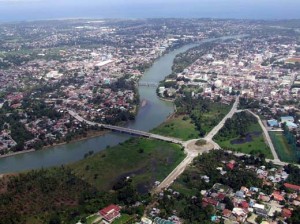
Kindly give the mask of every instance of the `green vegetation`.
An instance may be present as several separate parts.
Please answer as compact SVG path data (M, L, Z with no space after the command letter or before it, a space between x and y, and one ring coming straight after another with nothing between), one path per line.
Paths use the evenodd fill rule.
M202 56L213 47L215 43L209 42L208 43L204 43L199 46L192 48L187 51L183 53L178 54L175 58L174 61L172 68L172 74L180 73L181 72L186 68L193 63Z
M127 214L122 214L120 218L116 219L113 223L114 224L123 224L130 223L130 220L134 219L133 218L133 217Z
M210 100L201 98L194 98L191 96L191 92L186 92L184 97L178 98L175 102L177 109L177 114L189 115L196 127L196 129L199 133L200 137L203 137L207 133L222 120L225 115L230 111L232 105L226 105L221 103L217 100L214 102Z
M280 159L281 160L287 162L298 162L296 156L292 150L282 132L269 132L269 134L270 136L276 151Z
M76 175L101 190L109 190L118 180L128 176L132 176L133 184L142 188L146 186L147 190L157 180L161 180L169 174L182 160L185 156L184 153L178 145L166 143L161 141L138 138L132 138L124 143L104 151L86 159L71 165Z
M97 223L96 220L99 219L99 215L95 214L96 215L92 215L86 218L86 223L88 224L92 224Z
M198 146L202 146L208 143L207 142L207 141L203 139L199 139L201 140L197 140L197 142L195 144Z
M156 180L161 180L166 177L185 156L180 146L164 142L146 139L132 138L126 142L83 160L69 166L32 171L13 176L6 176L0 180L0 224L25 223L75 223L81 220L85 223L92 220L86 220L87 216L112 203L118 204L124 206L124 213L129 215L124 215L120 220L135 218L134 214L139 216L143 215L144 205L133 207L130 206L139 201L145 201L149 200L148 190L151 188Z
M210 219L212 215L221 215L212 206L202 207L202 201L203 197L200 192L204 189L211 189L215 183L221 183L225 191L230 191L230 188L237 191L242 186L255 186L259 187L262 186L262 180L259 179L254 171L244 169L246 164L255 164L259 165L264 164L264 161L255 159L254 157L246 159L247 158L239 158L219 150L215 150L204 154L194 159L192 166L188 167L178 179L174 183L171 187L175 192L179 192L179 194L173 194L173 192L165 191L164 196L158 198L158 207L161 211L161 217L166 218L172 215L175 209L177 215L185 220L185 223L211 223ZM229 161L233 159L240 165L231 170L230 171L222 161ZM226 208L233 207L232 202L230 205L230 199L225 197L222 202L226 204ZM222 167L227 173L223 175L215 168ZM207 183L202 177L205 176L209 177L209 181ZM246 162L242 164L241 159Z
M83 208L80 206L84 204L83 196L85 194L94 192L94 188L82 180L73 175L71 170L65 167L61 167L59 168L45 169L32 171L14 176L9 176L0 180L0 216L1 218L0 223L4 223L8 224L13 223L25 223L26 220L30 220L30 223L47 223L46 220L50 220L55 213L56 210L62 210L69 211L70 216L65 219L71 221L72 217L71 209L76 207L83 212Z
M255 99L249 98L240 97L239 104L239 108L242 109L248 109L259 108L259 101Z
M289 175L287 181L288 183L297 184L295 185L300 185L300 168L294 165L290 164L286 166L285 165L285 170Z
M253 154L255 155L264 154L266 158L273 158L272 154L269 148L266 144L264 138L262 134L262 130L260 126L257 121L257 119L250 114L246 112L236 113L231 119L229 119L226 121L224 126L215 137L216 142L224 149L236 151L241 152L248 154Z
M188 116L180 115L175 115L156 128L151 131L152 133L159 134L166 136L169 136L181 139L185 141L190 139L194 139L199 137L199 133L196 129L195 125L192 121Z

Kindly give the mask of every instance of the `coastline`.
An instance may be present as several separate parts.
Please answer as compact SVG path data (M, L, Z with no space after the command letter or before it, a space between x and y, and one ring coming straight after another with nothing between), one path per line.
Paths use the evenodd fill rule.
M79 137L72 140L68 142L64 141L65 142L55 143L51 145L44 146L43 148L39 150L38 151L40 151L50 149L53 147L57 146L64 145L71 143L83 141L94 137L102 136L110 132L111 131L104 130L102 131L91 131L91 132L86 135L88 136L83 137ZM0 159L9 157L17 155L25 154L37 151L36 149L32 149L28 150L25 150L17 152L10 153L8 154L0 155Z

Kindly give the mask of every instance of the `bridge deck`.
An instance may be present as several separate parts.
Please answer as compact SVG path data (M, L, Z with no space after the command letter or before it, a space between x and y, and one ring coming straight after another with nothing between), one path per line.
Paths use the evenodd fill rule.
M103 128L114 131L126 133L128 134L140 136L150 138L164 141L183 145L183 141L180 140L175 138L163 136L139 130L122 127L118 126L103 124L90 121L87 120L82 117L73 111L69 110L68 109L69 114L79 121L82 122L84 122L90 125L96 125Z

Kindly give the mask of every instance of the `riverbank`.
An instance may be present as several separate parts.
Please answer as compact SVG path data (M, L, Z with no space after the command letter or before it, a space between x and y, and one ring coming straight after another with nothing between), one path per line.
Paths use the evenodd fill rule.
M102 131L91 131L84 137L80 136L77 138L70 140L72 141L66 142L66 141L58 143L53 143L55 144L45 146L41 149L37 151L40 151L50 149L54 147L59 146L66 145L66 144L78 142L86 140L92 138L102 136L110 132L111 131L104 130ZM31 153L36 151L38 150L33 149L29 149L31 150L25 150L17 152L10 153L8 154L0 155L0 159L14 156L24 154Z
M17 152L10 153L2 155L0 155L0 158L5 158L17 155L28 153L36 151L35 149L31 149L29 150L25 150Z
M92 138L88 137L83 141L73 141L67 144L62 144L50 147L46 150L38 150L21 157L17 155L4 159L0 160L0 167L1 173L14 173L26 170L44 168L63 165L75 162L82 159L87 152L94 151L94 153L100 152L106 149L108 145L112 147L129 139L130 136L119 133L112 132L107 134ZM139 107L135 121L131 121L125 126L129 128L144 131L148 131L158 126L165 121L167 117L174 112L174 105L170 102L160 100L157 96L154 88L139 86L139 93L140 99L145 99L147 102L144 107ZM140 82L150 82L158 83L172 72L171 68L176 55L181 53L199 44L189 44L185 46L170 52L158 58L149 69L146 70L144 75L141 77Z

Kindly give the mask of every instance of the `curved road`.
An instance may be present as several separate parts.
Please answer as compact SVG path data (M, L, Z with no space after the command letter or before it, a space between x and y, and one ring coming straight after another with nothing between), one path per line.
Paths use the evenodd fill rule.
M153 189L152 193L158 193L164 189L170 186L186 168L189 164L190 165L194 158L203 153L213 149L222 149L217 143L213 141L213 137L217 134L224 125L227 119L231 118L235 113L243 111L244 110L238 110L239 96L237 96L235 101L231 109L228 113L202 140L206 140L206 144L202 146L198 146L194 143L201 139L195 139L184 142L178 139L159 135L146 132L117 126L101 124L93 122L86 120L75 112L68 109L69 114L79 121L84 122L90 125L97 125L101 127L115 131L123 132L136 135L165 141L170 142L184 146L185 152L187 155L185 159L155 188ZM271 161L275 164L280 165L286 165L289 163L281 162L278 157L274 147L267 130L258 115L249 110L246 110L250 113L257 118L260 125L264 133L266 140L269 145L274 158L274 160L266 160ZM233 153L238 156L247 155L242 153Z

